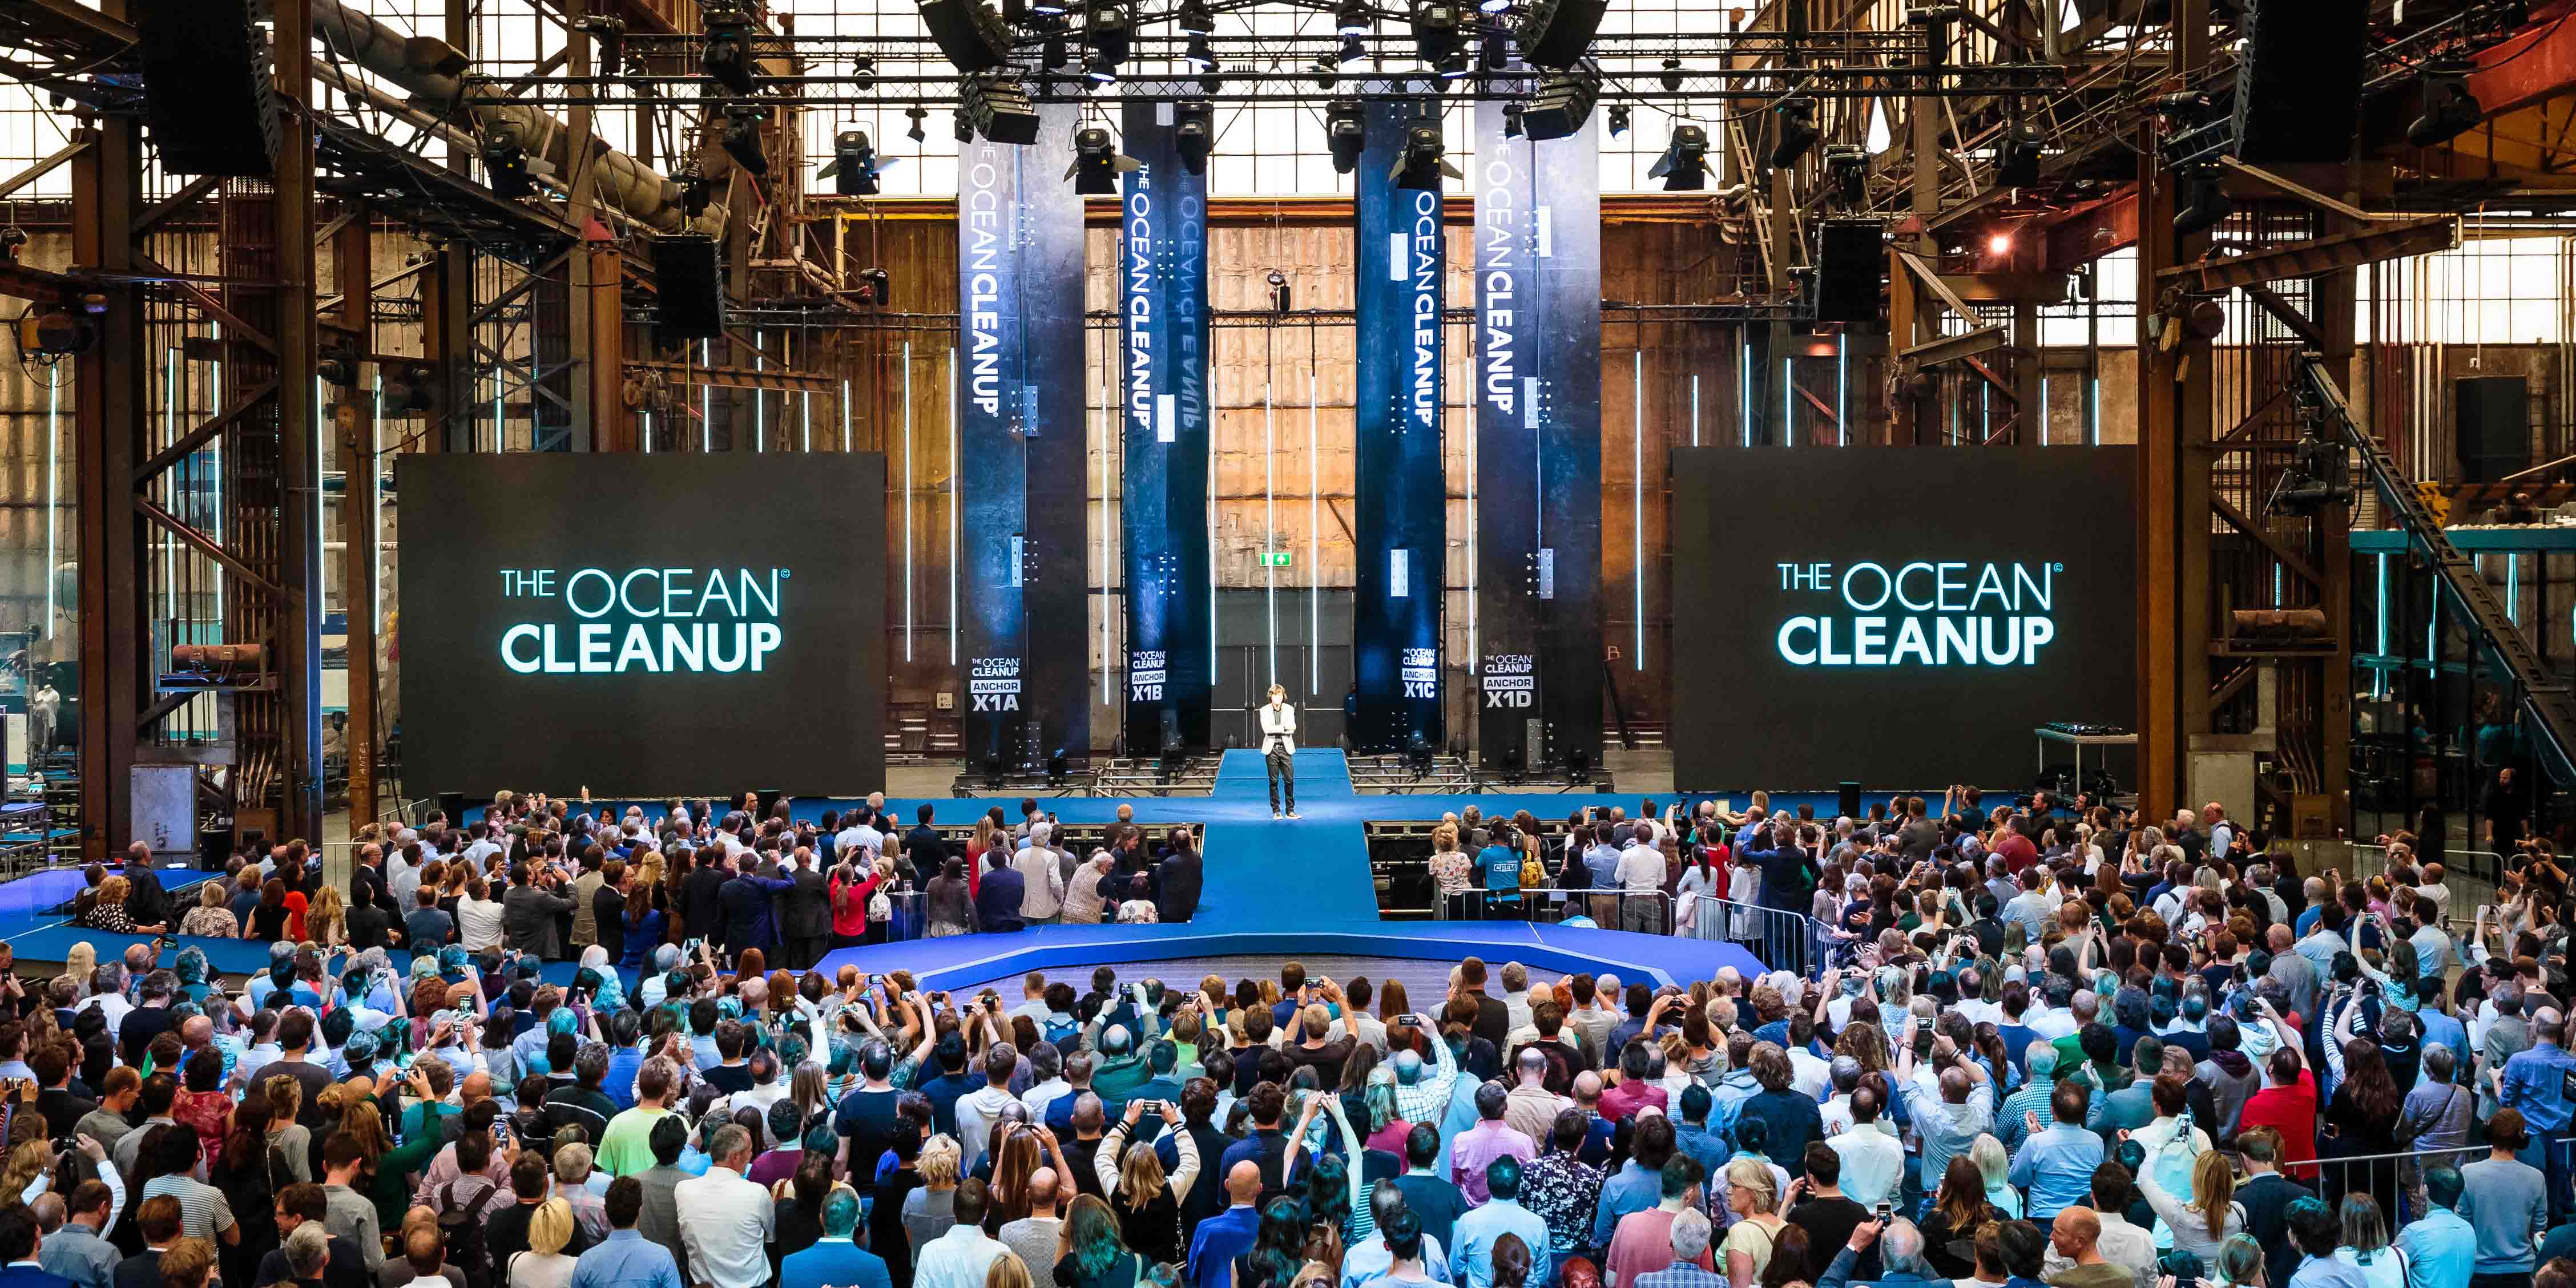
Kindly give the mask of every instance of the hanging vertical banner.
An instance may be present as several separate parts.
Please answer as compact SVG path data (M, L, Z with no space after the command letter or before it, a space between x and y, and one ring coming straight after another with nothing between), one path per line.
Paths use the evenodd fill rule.
M1126 592L1124 745L1129 755L1153 757L1170 745L1203 749L1208 745L1211 661L1208 538L1208 443L1205 178L1187 172L1174 146L1176 102L1129 99L1123 112L1122 151L1143 167L1125 174L1119 225L1121 346L1117 397L1123 444L1121 535Z
M1441 177L1436 171L1402 180L1397 171L1411 128L1439 126L1438 100L1379 99L1364 104L1364 150L1355 176L1357 229L1356 340L1360 354L1356 394L1356 570L1353 662L1358 704L1352 745L1363 754L1406 752L1418 738L1437 751L1443 742L1441 632L1445 576L1445 485L1442 449L1442 314L1445 255Z
M974 486L951 480L961 500L961 634L966 697L964 750L970 771L1035 772L1058 750L1077 759L1088 754L1088 695L1080 649L1030 649L1031 622L1041 623L1048 638L1066 638L1086 628L1083 492L1060 481L1081 478L1084 469L1082 219L1080 200L1060 176L1071 160L1072 104L1043 106L1041 143L1026 148L976 139L962 146L960 173L959 461L973 463ZM1031 475L1051 481L1032 498Z
M1073 135L1080 123L1079 103L1051 102L1039 105L1042 126L1038 144L1024 149L1021 203L1027 222L1021 280L1027 380L1026 452L1028 552L1026 608L1030 644L1026 668L1034 701L1028 716L1032 769L1059 753L1075 764L1087 763L1090 746L1089 650L1073 642L1097 632L1089 617L1087 498L1088 451L1084 202L1067 176L1074 162Z
M1508 136L1504 98L1477 103L1474 173L1476 504L1478 746L1481 764L1535 768L1599 763L1603 674L1600 650L1600 260L1597 120L1569 137L1542 141Z

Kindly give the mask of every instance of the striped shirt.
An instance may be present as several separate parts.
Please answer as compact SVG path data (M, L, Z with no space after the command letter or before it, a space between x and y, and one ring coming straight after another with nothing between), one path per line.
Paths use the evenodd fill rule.
M181 1208L183 1237L216 1241L223 1231L235 1226L235 1219L224 1193L213 1187L182 1175L163 1175L148 1182L141 1193L144 1200L167 1195L177 1199Z

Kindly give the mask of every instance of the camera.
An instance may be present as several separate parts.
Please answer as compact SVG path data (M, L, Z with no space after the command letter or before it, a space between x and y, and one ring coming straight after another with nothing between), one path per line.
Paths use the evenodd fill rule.
M1891 1221L1893 1213L1892 1204L1888 1201L1883 1199L1876 1205L1872 1219L1884 1229L1885 1225Z

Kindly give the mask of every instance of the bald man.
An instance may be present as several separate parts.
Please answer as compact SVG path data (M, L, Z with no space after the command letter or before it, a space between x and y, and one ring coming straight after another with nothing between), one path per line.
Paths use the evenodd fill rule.
M2098 1247L2102 1224L2099 1213L2090 1206L2076 1205L2061 1209L2050 1228L2050 1242L2059 1255L2074 1264L2047 1277L2046 1282L2056 1288L2134 1288L2136 1280L2133 1270L2110 1262Z
M1252 1250L1259 1220L1256 1204L1261 1195L1262 1179L1259 1163L1248 1159L1238 1161L1225 1175L1224 1182L1230 1205L1226 1210L1201 1222L1191 1239L1185 1277L1188 1288L1231 1288L1231 1270L1234 1259Z
M1026 1187L1030 1210L1026 1216L1003 1224L996 1238L1028 1266L1034 1288L1057 1288L1052 1272L1062 1221L1062 1205L1071 1187L1060 1185L1059 1173L1051 1167L1041 1167L1030 1174Z

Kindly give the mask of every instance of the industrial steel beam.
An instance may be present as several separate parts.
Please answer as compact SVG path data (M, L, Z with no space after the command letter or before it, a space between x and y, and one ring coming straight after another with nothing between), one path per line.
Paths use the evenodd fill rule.
M279 579L287 593L275 616L281 756L279 836L321 842L324 817L322 748L321 643L324 603L321 472L322 434L317 415L317 261L311 233L316 226L313 119L323 109L312 90L313 42L307 38L275 41L276 92L281 104L281 145L273 196L279 317L277 339L280 528L278 542ZM317 7L337 7L332 0L274 0L275 27L284 32L308 31Z
M2459 219L2454 216L2436 216L2394 224L2350 230L2300 242L2271 246L2246 254L2159 267L2152 279L2141 273L2141 290L2148 289L2147 282L2178 282L2202 292L2217 292L2289 278L2317 276L2389 259L2408 257L2452 249L2459 244Z
M364 385L347 391L332 411L344 484L340 504L339 537L343 547L342 600L345 626L346 726L343 734L349 815L353 829L379 816L377 765L379 688L377 669L379 618L376 607L380 554L381 503L376 400ZM364 203L352 203L343 210L330 243L335 279L341 285L336 322L341 331L354 335L359 352L373 351L372 218ZM372 363L373 388L382 388L383 368Z

